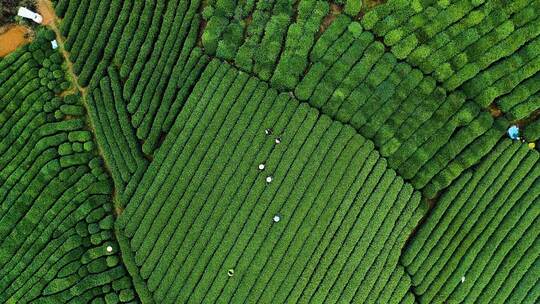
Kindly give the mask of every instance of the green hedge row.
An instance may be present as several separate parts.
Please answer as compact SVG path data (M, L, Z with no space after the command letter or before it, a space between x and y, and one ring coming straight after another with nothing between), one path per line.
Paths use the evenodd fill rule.
M202 72L208 63L209 58L203 54L200 48L195 48L191 51L183 51L180 56L177 63L174 67L170 79L167 84L159 107L154 117L146 115L142 123L146 137L146 139L142 147L144 153L150 153L157 148L162 134L168 132L171 126L181 110L189 94L200 77Z
M328 8L328 3L321 1L314 1L302 1L299 3L296 22L288 28L284 48L271 79L271 84L279 90L292 90L300 80L308 63L308 55L311 47L314 43L315 38L315 34L319 31L319 27L323 17L327 14Z
M476 101L484 107L489 105L495 98L508 93L513 89L522 81L535 74L538 70L538 65L536 57L540 54L537 50L540 48L540 39L535 39L534 41L526 45L518 51L499 63L494 65L483 71L477 76L463 85L463 91L471 98L476 98ZM497 101L497 104L502 107L503 112L507 112L512 107L513 103ZM533 77L526 81L532 82Z
M470 170L453 183L438 201L431 213L410 242L401 259L407 271L411 274L415 293L419 295L420 302L442 301L471 302L486 301L521 302L525 294L510 294L510 290L523 288L528 289L531 285L521 281L521 277L534 270L524 253L528 250L538 250L537 244L533 245L538 238L538 231L532 227L538 223L538 208L533 208L540 194L538 186L539 178L537 171L539 156L537 152L528 148L520 143L504 140L495 147L474 171ZM510 271L522 258L528 266L518 271L517 276L511 276Z
M111 1L90 1L88 8L80 18L83 20L81 25L74 34L68 33L65 44L66 50L70 52L70 60L76 64L79 55L90 51L92 44L84 46L86 41L95 43L98 35L99 34L98 27L94 22L94 20L99 20L100 25L105 18L110 2ZM79 64L76 70L80 72L80 66ZM89 16L89 18L85 17Z
M123 62L128 50L135 37L141 37L141 34L135 35L140 26L144 27L151 17L147 15L153 13L154 2L148 2L141 0L129 1L134 3L133 4L130 11L125 11L120 15L128 19L122 28L120 28L121 34L118 40L118 46L116 52L114 52L113 62L117 65L121 65ZM115 26L115 30L119 27Z
M122 96L121 85L115 68L109 68L109 77L101 79L99 88L94 89L92 93L87 96L87 102L90 109L90 116L93 122L95 128L98 144L103 148L103 152L111 171L112 176L118 191L120 201L125 203L133 191L132 187L126 188L134 177L138 182L140 172L145 170L147 165L147 161L143 156L138 145L134 132L131 126Z
M424 192L428 197L434 197L438 191L445 188L464 170L475 164L504 133L506 120L501 120L494 129L494 119L486 112L482 112L476 104L465 100L465 95L458 93L447 95L445 89L437 87L435 78L425 76L422 72L405 63L398 63L394 55L385 52L383 44L375 41L373 35L354 22L345 25L348 18L344 17L329 27L332 36L322 36L311 52L311 59L315 61L295 90L295 97L306 101L326 114L344 123L349 123L363 135L373 140L383 156L388 158L390 166L395 169L417 189L426 188Z
M133 109L132 123L134 127L137 127L137 137L144 140L143 150L146 154L150 154L156 149L160 131L166 130L164 124L166 119L164 115L175 117L174 115L178 113L177 106L173 106L173 98L179 99L180 103L187 97L185 91L191 88L195 80L199 75L199 71L206 63L207 59L199 49L195 49L199 20L198 16L193 16L196 7L192 6L188 15L183 19L187 19L182 26L187 34L178 37L167 49L173 48L172 45L183 45L182 51L168 53L167 61L161 58L158 67L162 67L164 71L154 70L150 82L142 95L140 102L135 98L140 96L137 91L141 88L141 82L137 83L137 88L133 99L128 104L128 110ZM181 93L174 96L170 96L179 89L178 84L180 84ZM155 73L160 71L160 75ZM158 116L159 120L155 117Z
M168 3L164 16L164 20L160 27L156 26L149 31L145 40L139 51L137 59L133 66L126 66L122 65L120 72L123 78L127 78L124 86L124 98L137 106L142 100L151 98L156 85L149 81L154 80L158 81L159 77L168 76L168 73L164 73L163 68L171 69L176 61L181 50L185 47L189 49L193 47L195 38L190 34L194 29L198 29L199 20L195 15L200 2L196 1L182 2L172 1ZM161 28L159 35L153 38L154 30ZM137 127L139 123L134 122L134 126ZM179 27L176 31L171 29ZM159 7L161 2L156 5ZM129 70L129 76L126 74ZM149 93L149 97L145 96Z
M66 37L64 45L65 49L69 51L71 50L74 42L78 35L77 34L79 30L82 26L84 21L88 22L92 19L84 17L91 3L95 6L98 1L85 1L84 3L80 3L70 2L68 6L62 22L60 26L60 31L63 37Z
M160 17L164 15L163 12L166 7L166 3L162 1L154 2L144 1L144 7L139 16L137 16L138 23L132 25L135 31L131 37L129 37L131 40L128 47L122 55L123 61L117 63L121 65L120 73L121 79L126 79L132 71L135 65L139 60L148 56L152 49L152 45L157 37L160 29L158 25L161 21ZM124 96L127 100L132 92L128 91ZM138 69L143 69L139 65ZM116 51L119 52L120 48Z
M119 21L119 12L123 9L123 5L119 2L112 2L108 7L103 7L103 0L98 11L96 18L101 18L100 12L104 9L107 13L99 22L95 22L89 32L97 32L98 36L87 35L85 42L81 49L80 55L76 58L70 58L73 63L73 71L79 76L78 79L79 84L84 87L88 86L93 78L104 76L104 68L96 70L103 59L105 51L97 51L107 49L108 51L108 57L110 58L117 42L118 37L118 33L113 32L113 26L122 28L122 23L116 24L123 21L122 17Z
M443 83L444 88L451 90L462 87L468 98L474 99L482 107L486 107L499 97L509 93L523 82L538 72L538 23L537 12L540 7L537 1L520 0L507 4L500 1L447 1L443 2L425 1L409 1L395 0L387 2L368 11L362 19L362 25L367 29L384 38L384 43L389 46L392 53L399 59L406 59L409 63ZM510 107L524 101L525 97L521 91L517 94L511 93L506 99L504 112L510 111ZM516 113L522 116L532 113L529 105L522 108Z
M537 120L537 121L526 126L524 133L525 138L530 141L538 141L540 138L540 121Z
M497 101L497 104L503 112L508 113L509 118L515 120L522 119L526 119L540 109L538 99L540 95L538 83L540 82L540 71L537 74L521 83L509 94L504 96Z
M353 128L334 121L310 107L272 89L267 84L214 59L208 65L189 97L117 223L118 227L129 241L130 254L154 301L166 303L215 301L219 299L235 302L251 299L262 302L305 301L361 301L368 298L378 299L383 294L394 302L409 298L406 293L409 280L400 285L401 276L389 292L380 283L390 280L398 264L399 251L425 211L420 205L420 194L396 175L374 149L373 144L357 134ZM278 224L271 221L276 213L282 217ZM227 269L235 269L233 278L227 276ZM272 128L272 135L265 135L266 128ZM266 164L264 170L257 169L260 163ZM269 183L265 182L268 175L274 179ZM275 137L280 137L280 144L275 143Z
M110 197L112 190L111 184L95 149L91 133L87 131L85 111L78 97L74 95L63 96L59 94L67 89L61 54L51 49L50 40L54 38L54 32L46 30L38 30L36 37L30 45L0 61L0 91L3 102L0 108L0 150L3 156L0 161L0 275L0 298L8 302L21 303L41 303L90 302L98 298L102 299L114 289L124 303L135 300L130 280L123 266L118 264L118 254L112 230L113 226L112 205ZM108 246L114 247L112 253L107 250Z
M301 100L309 100L313 95L318 105L326 101L329 96L337 86L354 66L363 67L358 63L367 47L371 45L370 57L365 56L372 62L376 61L382 54L385 48L378 42L373 43L373 35L368 32L363 32L359 34L348 33L341 36L344 41L343 47L340 43L335 43L320 60L310 67L308 72L303 79L295 89L295 96ZM323 96L319 97L313 92L317 89L326 94ZM337 61L342 63L335 63Z

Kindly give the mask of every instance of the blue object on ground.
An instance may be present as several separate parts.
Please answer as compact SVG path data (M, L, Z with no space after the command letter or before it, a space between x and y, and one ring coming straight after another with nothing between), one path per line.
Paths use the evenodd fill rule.
M514 140L519 139L519 127L515 125L512 125L508 130L508 134L510 138Z

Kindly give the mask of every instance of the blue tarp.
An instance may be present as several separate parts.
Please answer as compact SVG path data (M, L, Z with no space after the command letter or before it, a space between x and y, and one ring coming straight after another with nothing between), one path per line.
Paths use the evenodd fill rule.
M515 125L512 125L508 130L507 132L509 137L514 140L519 139L519 127Z

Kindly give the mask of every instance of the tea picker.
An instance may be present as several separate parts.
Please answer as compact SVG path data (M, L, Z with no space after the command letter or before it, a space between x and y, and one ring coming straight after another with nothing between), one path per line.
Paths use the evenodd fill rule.
M517 125L513 125L508 129L507 133L509 137L513 140L520 140L519 133L519 127Z

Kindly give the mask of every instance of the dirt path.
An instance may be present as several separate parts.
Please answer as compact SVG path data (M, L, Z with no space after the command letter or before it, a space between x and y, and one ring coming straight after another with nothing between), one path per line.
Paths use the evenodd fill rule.
M82 103L86 110L86 114L91 112L87 103L87 88L81 86L78 77L73 70L73 64L70 59L69 53L65 50L64 43L64 39L58 27L59 19L56 15L52 2L49 0L37 0L38 11L44 18L44 24L54 31L56 36L60 51L64 58L64 62L66 63L66 69L73 87L59 95L63 96L80 92ZM87 115L87 120L89 129L94 135L94 139L97 149L97 154L104 160L104 167L108 174L112 176L111 170L107 162L101 147L97 142L95 135L95 125L90 115ZM116 217L124 210L117 198L116 187L113 187L112 200L115 207Z
M59 30L58 25L59 21L55 13L54 8L50 0L37 0L38 11L43 17L43 24L47 26L52 29L55 33L59 48L65 60L67 68L67 72L72 80L72 84L74 85L74 88L61 94L66 95L70 93L74 93L79 90L83 96L84 101L87 92L86 88L84 88L79 84L78 77L73 71L73 64L69 58L69 53L65 50L64 45L64 39L61 34Z
M11 53L21 46L30 42L31 41L32 33L31 29L25 26L21 25L11 25L0 29L0 57L3 57Z
M49 1L41 0L37 0L36 3L37 9L40 15L42 15L43 19L42 24L45 25L53 25L56 19L56 14L53 7L51 2Z

